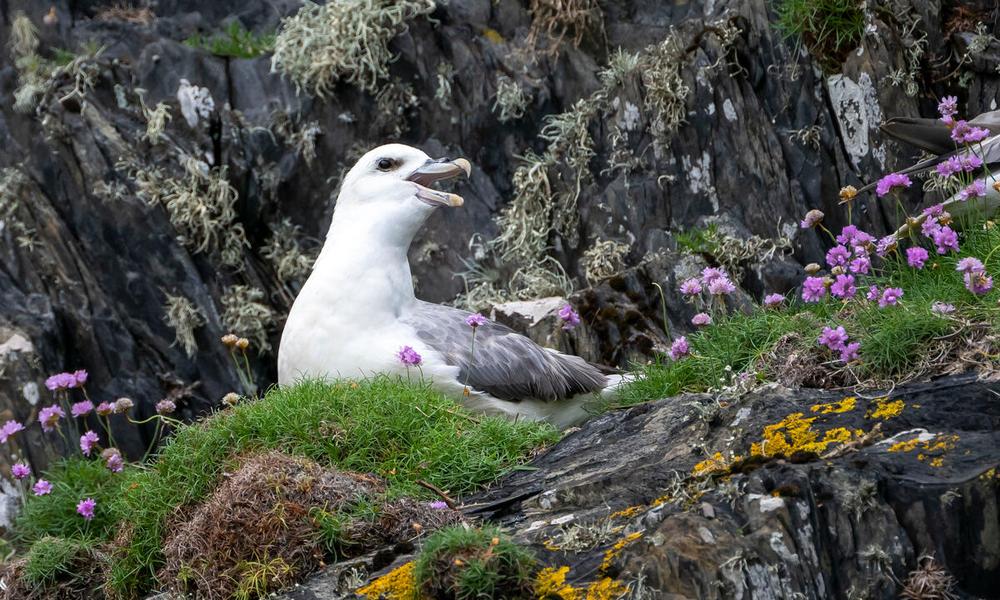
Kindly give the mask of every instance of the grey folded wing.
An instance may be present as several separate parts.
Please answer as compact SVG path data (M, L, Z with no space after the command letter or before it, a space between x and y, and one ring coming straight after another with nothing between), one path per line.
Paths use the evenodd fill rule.
M415 309L401 317L401 321L413 327L421 341L442 355L448 364L459 367L459 381L478 391L486 392L499 399L513 401L532 399L547 401L561 400L583 393L601 391L608 381L598 368L580 358L547 350L526 337L501 324L489 322L477 328L475 341L474 362L471 362L472 328L464 321L471 313L448 306L419 302Z

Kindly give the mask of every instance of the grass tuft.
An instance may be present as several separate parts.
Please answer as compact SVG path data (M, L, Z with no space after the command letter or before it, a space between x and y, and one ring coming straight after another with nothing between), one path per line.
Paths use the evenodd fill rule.
M199 34L194 35L186 39L184 43L191 47L201 49L217 56L231 57L248 59L257 57L273 51L275 42L275 34L257 34L248 30L238 21L233 21L222 31L210 36Z
M93 549L93 544L89 541L78 539L46 536L36 541L27 552L24 573L25 581L34 586L40 586L67 577L72 578L75 574L75 568L79 562L88 558Z
M798 37L823 68L830 72L839 72L842 61L848 53L857 47L863 37L865 22L863 3L858 0L783 0L777 5L778 19L777 26L785 35Z

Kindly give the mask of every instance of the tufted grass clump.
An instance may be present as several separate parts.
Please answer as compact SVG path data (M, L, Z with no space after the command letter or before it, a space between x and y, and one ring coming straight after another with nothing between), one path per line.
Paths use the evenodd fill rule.
M225 29L213 35L195 34L184 41L185 45L204 50L218 56L249 59L257 57L273 51L275 42L275 35L271 33L258 34L248 30L238 21L233 21Z
M822 67L829 72L838 72L842 62L848 53L857 47L863 37L865 24L864 4L856 0L783 0L777 4L778 19L777 26L785 35L798 37L805 46Z
M514 543L496 527L475 528L459 525L438 530L425 541L414 568L414 582L424 597L445 600L471 600L479 598L532 598L537 560L533 554Z
M105 510L97 510L92 521L84 521L76 511L77 503L84 498L94 498L99 507L103 507L120 494L121 477L108 470L103 461L74 458L63 460L54 464L40 477L54 484L51 493L41 496L30 496L16 522L15 530L18 541L34 543L45 536L52 536L71 539L104 538L112 534L116 523Z
M83 539L45 536L32 545L25 557L24 575L26 582L33 586L41 586L52 582L58 579L75 577L81 562L92 560L91 554L95 545L90 541Z
M296 14L282 19L274 44L272 70L283 74L289 78L300 92L305 90L321 98L331 95L336 84L342 80L371 93L378 92L380 81L388 77L388 65L395 58L389 47L389 42L405 28L408 22L420 16L430 14L435 8L435 0L341 0L320 5L308 1Z
M111 506L115 519L129 529L112 557L109 585L120 594L134 595L153 588L155 573L163 563L162 545L170 517L178 507L201 502L216 488L233 457L252 451L272 449L350 471L376 474L387 480L389 498L406 496L427 497L427 492L415 482L421 479L453 494L463 494L493 480L528 457L533 450L558 438L555 430L542 424L512 423L501 418L475 418L425 384L411 385L397 378L381 376L366 381L333 383L304 382L296 386L270 390L260 401L249 402L213 416L200 423L179 428L148 470L132 470L121 494ZM331 537L335 537L338 523L331 520Z

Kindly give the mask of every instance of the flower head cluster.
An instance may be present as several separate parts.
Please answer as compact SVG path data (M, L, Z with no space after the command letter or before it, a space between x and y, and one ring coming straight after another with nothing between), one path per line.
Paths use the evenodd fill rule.
M681 293L692 300L706 290L713 296L723 296L731 294L736 291L737 287L723 269L711 267L706 267L702 272L700 278L690 278L681 283L679 289Z
M956 96L946 96L939 102L938 109L941 116L941 120L950 125L954 122L954 117L958 110L957 106L958 100Z
M785 299L783 295L778 293L773 293L765 296L763 302L764 306L769 307L775 307L781 305Z
M954 313L956 309L954 305L947 303L936 301L931 306L931 311L937 314L944 315Z
M696 326L706 326L712 324L712 319L710 315L704 312L700 312L693 316L691 320L691 323Z
M826 347L831 351L839 353L841 362L847 363L859 359L860 342L850 342L849 337L844 327L839 326L835 328L825 327L817 340L818 344Z
M966 201L972 198L984 197L986 194L986 183L982 180L976 180L959 192L958 196L961 201Z
M673 342L669 351L669 355L672 360L676 361L686 356L690 353L690 348L689 343L685 336L680 336Z
M898 188L909 188L913 183L906 174L898 173L890 173L879 180L876 185L876 193L879 198L883 197L892 191Z
M982 159L978 156L971 153L953 156L946 160L938 164L935 168L937 174L943 177L949 177L957 173L964 173L973 171L982 167L983 163Z
M802 294L802 299L808 303L816 303L826 296L827 286L826 280L822 277L811 277L806 278L803 283Z
M993 287L993 279L986 271L984 264L979 259L972 257L968 257L959 261L956 270L963 274L963 280L966 288L972 293L978 296L988 293Z
M76 508L78 514L82 516L85 520L89 521L93 519L95 515L95 511L97 503L93 498L87 498L80 501Z
M38 479L33 486L32 490L35 496L42 496L50 494L53 488L52 484L48 481L44 479Z
M398 351L397 356L404 366L419 366L422 362L421 356L410 346L404 346Z
M64 390L83 386L88 378L88 374L86 370L78 370L72 373L68 372L58 373L47 378L45 384L47 388L52 391Z
M988 137L991 133L988 129L972 126L966 120L959 120L954 122L951 132L951 137L957 144L970 144L979 142Z
M115 448L108 448L102 452L101 456L106 462L106 467L111 471L116 473L121 472L124 468L124 460L119 450Z
M81 417L85 416L94 410L95 406L90 400L84 400L71 405L70 409L72 417Z
M800 228L805 229L813 228L820 224L825 216L825 215L821 210L813 209L808 211L803 219L800 223Z
M21 423L13 420L8 420L0 429L0 443L6 443L11 436L25 429Z
M917 246L908 248L906 252L908 266L918 269L922 269L929 257L928 251L924 248Z
M60 419L66 417L65 412L59 405L51 405L40 410L38 418L44 432L50 432L54 430Z
M839 299L845 300L854 297L857 291L855 283L855 276L847 274L838 274L834 282L830 287L830 291L831 295Z
M884 308L897 305L900 299L904 294L902 288L896 287L891 287L883 290L879 299L878 304L879 308Z
M478 313L474 313L465 318L465 323L474 329L486 324L487 320L482 314Z
M157 414L162 415L170 414L176 411L176 403L173 401L168 399L164 399L156 403L155 408Z
M25 479L30 476L31 472L30 468L26 463L19 462L12 465L11 469L12 475L16 480L21 480Z
M134 402L130 399L126 397L118 398L113 405L113 412L116 414L125 414L134 407Z
M99 436L94 432L89 430L80 437L79 444L80 448L84 455L89 457L93 451L99 444Z
M558 318L563 322L562 329L569 331L573 329L580 324L581 320L579 314L574 310L570 304L565 304L558 312Z

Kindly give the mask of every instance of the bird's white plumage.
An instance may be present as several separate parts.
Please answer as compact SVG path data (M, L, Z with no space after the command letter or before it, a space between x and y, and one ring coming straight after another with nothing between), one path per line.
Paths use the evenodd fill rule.
M423 376L440 390L479 412L546 420L563 427L585 418L584 402L592 393L557 399L524 397L501 399L470 384L470 393L465 394L466 366L456 359L455 336L427 335L439 319L462 319L466 313L445 307L435 309L415 298L406 251L415 235L437 204L455 201L436 196L407 177L433 162L422 151L395 143L375 149L364 156L345 178L324 246L312 272L295 301L283 331L278 358L279 385L286 385L303 378L357 378L383 373ZM578 358L539 350L531 341L498 326L490 327L495 352L506 352L522 360L515 371L503 364L489 365L489 352L477 357L471 373L491 373L492 379L482 388L517 389L517 381L496 381L500 376L537 378L553 373L565 379L562 390L610 388L612 383ZM419 372L400 363L397 353L404 344L412 347L424 358ZM387 171L378 168L386 158L396 165Z

